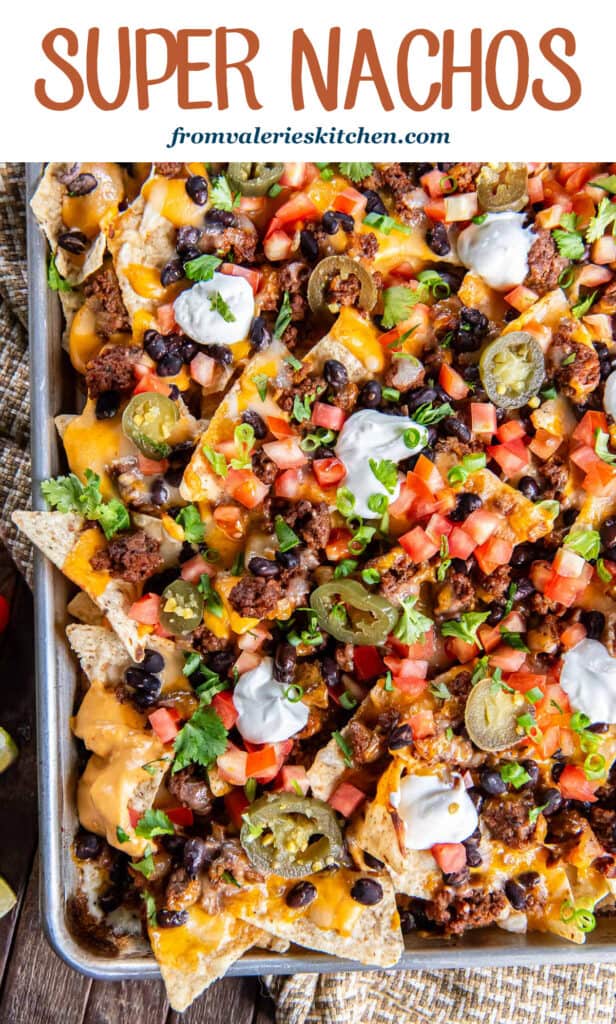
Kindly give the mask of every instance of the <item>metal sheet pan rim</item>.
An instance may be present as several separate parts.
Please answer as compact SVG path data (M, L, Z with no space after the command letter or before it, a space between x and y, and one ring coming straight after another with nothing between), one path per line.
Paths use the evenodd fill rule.
M55 630L56 570L38 553L35 557L34 588L40 849L40 893L42 926L55 952L71 967L93 978L105 980L147 979L160 975L153 956L114 957L95 954L70 932L65 913L63 874L67 866L61 826L62 798L61 756L64 742L58 714L68 714L68 708L59 709L57 696L61 691L57 644L63 642ZM616 934L606 919L581 947L542 934L516 935L497 929L469 932L461 941L424 940L415 948L407 948L394 970L411 969L487 968L500 966L608 962L616 962ZM36 484L56 470L57 442L52 420L50 377L60 321L46 285L46 244L28 207L27 226L31 370L33 507L43 508ZM304 950L294 949L283 955L260 952L247 953L228 970L229 976L365 970L370 969L359 963ZM28 201L36 188L43 164L26 164Z

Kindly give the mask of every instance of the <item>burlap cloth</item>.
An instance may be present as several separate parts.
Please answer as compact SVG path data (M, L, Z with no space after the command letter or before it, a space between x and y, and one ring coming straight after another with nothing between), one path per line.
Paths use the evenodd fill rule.
M266 978L266 983L277 1003L277 1024L502 1024L606 1024L615 1020L616 964L586 966L397 972L375 972ZM0 372L0 533L19 568L31 580L31 550L9 522L12 510L28 505L30 486L27 324L27 299L23 165L0 163L0 337L2 341Z

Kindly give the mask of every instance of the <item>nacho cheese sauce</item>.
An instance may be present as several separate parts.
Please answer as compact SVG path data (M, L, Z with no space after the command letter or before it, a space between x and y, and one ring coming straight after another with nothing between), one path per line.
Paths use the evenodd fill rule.
M389 492L373 473L369 460L373 459L378 462L384 459L397 463L422 450L427 442L427 428L406 417L394 416L373 410L366 409L353 414L345 423L339 435L335 450L337 456L343 462L347 473L343 486L349 489L355 497L353 512L367 519L379 518L379 514L369 509L368 500L372 495L385 495L391 504L400 494L400 480L396 481L394 492ZM404 440L404 432L411 427L419 432L419 442L413 447L407 447Z
M302 701L292 702L285 698L284 693L287 688L273 678L273 658L264 658L257 667L241 675L233 692L233 700L238 713L237 728L244 739L252 743L271 743L283 741L293 736L304 728L308 720L309 709Z
M567 694L573 708L587 715L591 722L616 723L616 659L611 657L605 646L599 640L585 639L564 654L562 666L560 684Z
M401 781L399 791L390 794L390 802L396 809L405 826L405 844L408 849L424 850L441 843L457 843L469 837L479 825L477 812L460 776L453 776L453 785L434 775L408 775Z
M481 277L491 287L498 291L506 290L522 283L528 274L528 253L536 237L530 228L523 228L525 214L505 212L503 213L489 213L481 224L471 224L461 232L458 241L458 254L461 261L467 268Z
M185 334L195 341L204 344L223 344L232 345L246 338L254 315L254 296L252 288L245 278L215 272L211 280L198 282L178 296L174 304L175 320ZM216 308L212 308L219 296L228 308L233 319L225 319Z

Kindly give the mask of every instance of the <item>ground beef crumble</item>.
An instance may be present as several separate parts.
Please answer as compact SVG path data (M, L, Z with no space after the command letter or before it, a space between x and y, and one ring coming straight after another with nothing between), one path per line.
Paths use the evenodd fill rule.
M94 311L96 318L96 333L107 340L114 333L130 331L130 320L124 304L117 276L112 266L102 266L85 281L83 288L87 305Z
M267 579L246 575L233 587L229 594L229 601L235 611L244 617L251 617L261 619L274 611L281 597L281 588L279 582L275 579Z
M105 392L112 391L128 391L133 389L135 382L134 367L136 360L136 352L134 348L117 345L104 350L87 364L85 378L89 397L95 399Z
M529 813L534 805L532 797L527 793L517 797L507 798L495 797L487 799L481 811L482 820L489 830L493 838L499 840L514 849L521 849L532 839L537 825L529 821Z
M445 934L450 935L462 934L467 929L487 926L502 917L507 907L507 899L502 891L485 892L479 889L473 889L463 894L458 894L450 889L446 888L437 893L434 899L426 903L425 912L428 918L444 928Z
M228 645L228 640L223 637L218 637L206 625L201 625L191 634L191 646L200 653L205 654L225 650Z
M169 793L183 805L188 807L199 815L208 815L212 808L212 795L207 780L199 766L191 765L175 773L170 773L166 783Z
M160 554L160 543L141 529L132 533L119 535L110 541L107 547L97 552L91 560L92 567L98 571L107 571L115 578L120 578L128 582L137 583L147 579L162 568L163 560Z
M554 239L550 231L544 229L537 231L537 236L528 253L528 260L529 272L525 281L526 286L537 292L540 296L557 287L559 277L569 264L568 259L560 256Z
M328 541L331 528L329 506L324 502L312 503L306 500L300 500L285 512L283 512L283 517L288 525L298 534L302 541L310 547L317 550L324 548Z

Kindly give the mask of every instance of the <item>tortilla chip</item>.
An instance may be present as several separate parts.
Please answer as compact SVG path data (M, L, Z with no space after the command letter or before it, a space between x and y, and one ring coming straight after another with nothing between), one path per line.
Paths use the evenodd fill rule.
M161 270L169 260L175 257L176 228L171 222L154 211L141 193L130 206L114 220L109 231L108 242L126 309L132 322L137 311L142 310L153 313L160 304L160 298L149 298L138 293L130 282L127 269L134 265Z
M13 514L13 521L45 555L90 597L96 603L126 647L134 661L141 661L144 656L145 644L137 623L128 617L128 611L138 595L137 587L124 581L108 577L105 585L106 574L94 571L87 566L81 566L82 571L76 575L70 568L66 570L67 559L75 552L81 536L85 532L86 521L75 513L18 511Z
M67 606L67 610L69 614L83 624L93 626L99 626L103 624L104 620L104 616L100 609L92 599L85 592L80 591L70 600Z
M79 660L82 669L90 681L97 679L109 686L116 685L121 682L125 671L132 663L125 647L113 631L97 625L68 625L66 631L67 637L72 648ZM83 595L88 600L87 595Z
M333 359L343 364L347 372L349 380L354 383L360 383L371 378L373 375L357 357L353 355L343 343L327 335L308 352L303 361L304 365L308 367L311 373L322 374L324 365L326 361Z
M67 193L67 187L60 179L60 175L73 166L69 163L48 163L42 179L31 201L31 207L49 242L51 249L55 256L56 265L59 272L71 285L78 285L102 265L106 247L106 240L103 231L99 232L91 242L84 259L76 258L63 249L58 247L58 237L66 229L62 217L62 203Z
M171 1006L174 1010L182 1012L210 985L224 974L230 966L255 944L268 942L267 938L257 929L235 918L232 914L222 912L212 917L196 905L188 909L188 921L179 927L166 929L148 925L148 932L154 954L158 962Z

